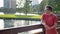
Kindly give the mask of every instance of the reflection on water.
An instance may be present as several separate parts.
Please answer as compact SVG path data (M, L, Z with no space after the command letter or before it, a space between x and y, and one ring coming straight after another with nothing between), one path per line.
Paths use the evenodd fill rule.
M19 26L30 25L40 24L40 21L36 21L26 20L14 20L14 25L15 27Z
M7 19L2 20L4 19L0 19L0 28L4 28L15 27L21 26L30 25L41 24L41 22L39 21L27 20L19 20ZM30 31L26 32L18 33L19 34L30 34Z
M8 19L4 19L4 26L5 28L14 27L22 26L29 25L41 24L41 22L39 21L27 20L18 20Z
M0 29L4 28L4 20L2 19L0 19Z
M10 19L12 20L3 19L5 20L1 19L0 20L0 28L4 28L5 26L5 28L12 27L16 27L20 26L29 25L41 24L41 22L40 21L36 21L28 20L16 20Z

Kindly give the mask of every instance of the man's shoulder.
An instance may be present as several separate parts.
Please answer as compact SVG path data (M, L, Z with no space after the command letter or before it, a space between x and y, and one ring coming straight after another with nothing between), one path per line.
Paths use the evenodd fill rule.
M41 14L44 15L46 15L46 13Z
M55 17L57 17L57 15L55 14L52 15Z

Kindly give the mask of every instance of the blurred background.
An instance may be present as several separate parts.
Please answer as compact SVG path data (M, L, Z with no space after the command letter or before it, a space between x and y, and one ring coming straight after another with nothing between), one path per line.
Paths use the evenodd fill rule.
M0 29L13 27L17 27L21 26L32 25L41 24L41 19L43 11L44 13L44 8L48 5L52 6L53 8L53 12L57 14L60 14L60 0L0 0ZM29 30L28 32L18 33L19 34L31 34L31 32Z

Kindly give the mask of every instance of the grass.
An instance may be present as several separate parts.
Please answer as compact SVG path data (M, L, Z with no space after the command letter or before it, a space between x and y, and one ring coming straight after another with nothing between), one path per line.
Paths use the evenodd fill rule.
M35 19L41 19L42 16L40 15L36 16L32 16L20 15L8 14L3 14L5 15L0 14L0 18L35 18L33 19L37 18Z
M0 14L0 18L15 18L17 17L13 14L3 14L5 15Z

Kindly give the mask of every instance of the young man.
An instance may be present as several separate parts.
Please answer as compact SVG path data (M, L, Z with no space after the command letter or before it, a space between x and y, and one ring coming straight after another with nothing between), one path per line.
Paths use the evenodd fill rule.
M42 22L45 27L46 31L45 30L45 34L57 34L56 25L57 25L57 21L58 21L57 17L52 11L52 7L50 6L46 6L45 11L45 13L43 13L42 18Z

